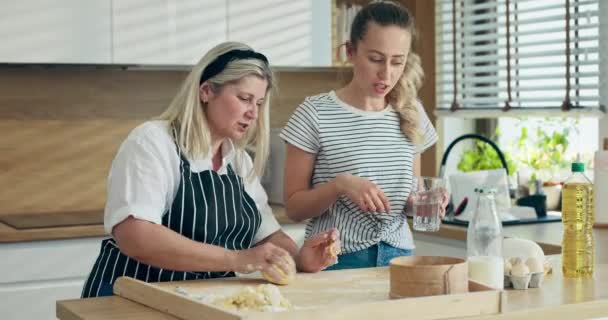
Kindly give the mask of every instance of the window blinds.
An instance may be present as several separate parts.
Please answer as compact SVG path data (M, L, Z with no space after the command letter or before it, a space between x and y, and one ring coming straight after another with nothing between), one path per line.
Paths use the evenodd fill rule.
M537 110L592 108L599 109L599 58L598 41L599 35L598 0L436 0L436 48L438 109L462 110L495 110L532 109Z

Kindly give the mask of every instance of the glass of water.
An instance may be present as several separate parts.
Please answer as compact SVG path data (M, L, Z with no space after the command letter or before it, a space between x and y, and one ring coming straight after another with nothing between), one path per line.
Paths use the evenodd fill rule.
M444 201L447 197L446 180L438 177L414 177L410 199L413 209L413 229L419 231L439 231L441 220L441 212Z

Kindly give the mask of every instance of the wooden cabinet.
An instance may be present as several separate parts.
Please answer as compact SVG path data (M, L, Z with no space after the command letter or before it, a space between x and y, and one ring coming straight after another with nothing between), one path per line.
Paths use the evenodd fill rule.
M246 43L267 56L272 64L276 66L329 66L331 50L330 42L331 38L330 25L331 3L327 1L303 0L296 1L268 0L251 1L247 0L229 0L228 5L228 39Z
M112 7L113 33L112 47L113 63L120 64L150 64L189 65L196 64L204 53L217 44L226 40L227 23L226 16L226 2L222 0L203 0L172 1L166 0L115 0Z
M23 0L21 1L2 1L0 5L0 37L2 41L0 45L0 63L85 63L106 64L111 63L111 0L90 1L72 0L57 1L49 0Z

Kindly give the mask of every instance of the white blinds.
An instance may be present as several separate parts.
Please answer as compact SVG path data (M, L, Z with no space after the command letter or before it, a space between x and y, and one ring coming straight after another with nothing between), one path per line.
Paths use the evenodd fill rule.
M598 0L436 0L436 15L437 89L439 109L496 110L522 109L599 108L599 58L598 41L599 35Z

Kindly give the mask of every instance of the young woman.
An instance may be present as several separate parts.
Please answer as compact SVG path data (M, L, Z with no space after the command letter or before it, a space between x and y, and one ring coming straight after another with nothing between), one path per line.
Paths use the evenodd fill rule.
M336 262L330 251L339 243L336 230L331 230L306 241L299 253L296 245L280 228L267 203L267 197L259 182L268 152L269 102L274 79L266 57L243 44L231 42L221 44L210 50L191 71L168 109L155 121L146 122L134 129L122 144L113 162L108 181L108 197L105 209L105 229L113 236L101 242L101 250L83 289L82 297L111 295L113 282L120 276L129 276L148 282L199 279L234 276L234 271L245 273L260 270L276 281L293 268L292 255L299 271L316 272ZM253 140L257 148L254 162L243 149Z
M342 247L339 262L329 269L384 266L395 256L410 255L414 246L412 235L406 222L405 205L411 190L413 176L420 174L420 154L437 141L437 134L416 97L423 74L418 56L410 50L415 33L413 18L405 8L393 2L383 1L368 4L356 15L351 28L350 40L346 45L349 60L353 67L353 78L346 86L338 90L309 97L298 107L281 134L287 145L284 192L288 216L296 221L311 218L306 230L307 237L332 228L339 228Z

